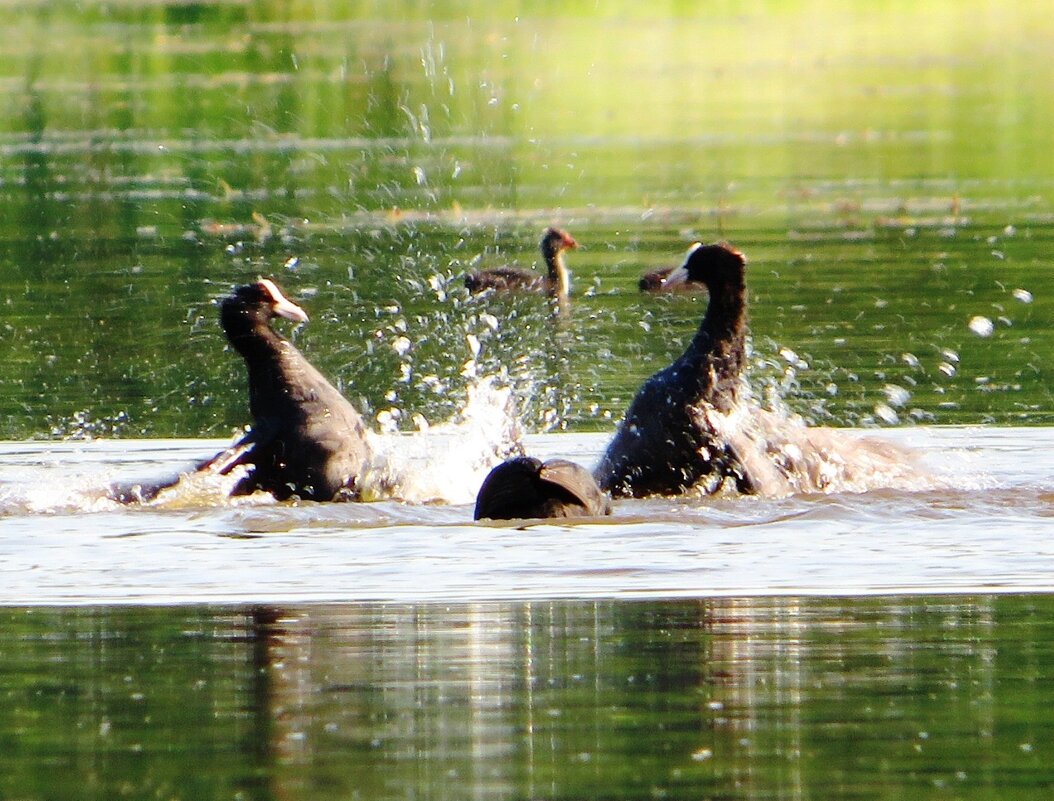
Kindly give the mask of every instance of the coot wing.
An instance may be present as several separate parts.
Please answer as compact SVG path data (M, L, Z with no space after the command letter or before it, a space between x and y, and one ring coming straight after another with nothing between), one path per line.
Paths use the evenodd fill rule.
M538 474L540 480L548 487L553 498L569 512L575 507L580 507L581 511L574 514L591 515L601 515L610 514L610 499L599 487L591 473L576 463L567 460L555 459L543 464ZM571 516L566 511L562 516Z

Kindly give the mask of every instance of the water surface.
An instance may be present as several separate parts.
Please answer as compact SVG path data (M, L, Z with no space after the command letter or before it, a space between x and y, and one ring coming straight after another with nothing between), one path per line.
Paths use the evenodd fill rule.
M0 438L0 797L87 798L988 798L1041 798L1051 787L1051 428L1051 295L1054 21L1047 2L744 3L695 9L679 4L376 3L10 3L0 8ZM215 486L185 486L158 505L118 509L100 498L107 481L164 475L215 451L248 421L242 364L223 347L213 302L233 284L270 274L310 312L311 324L287 333L380 429L409 438L461 412L482 375L513 392L531 452L593 462L640 381L675 356L698 323L706 298L642 298L635 281L644 270L676 262L694 240L728 239L748 255L752 333L751 379L760 404L857 435L875 432L922 452L912 471L854 492L624 502L611 519L509 526L471 524L471 488L441 504L278 505L257 499L230 503ZM534 263L541 228L556 222L578 238L571 305L559 316L541 298L467 298L459 278L475 266Z

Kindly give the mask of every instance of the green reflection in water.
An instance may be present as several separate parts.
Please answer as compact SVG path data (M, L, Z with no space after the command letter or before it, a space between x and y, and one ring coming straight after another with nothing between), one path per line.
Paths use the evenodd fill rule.
M847 9L836 3L770 3L702 10L689 5L468 3L243 4L49 4L0 10L8 35L0 79L0 300L5 306L0 379L4 437L227 435L247 420L240 366L222 351L210 301L234 282L274 274L315 318L301 336L305 351L371 413L392 407L436 421L461 407L468 336L483 339L482 366L518 387L529 428L608 429L641 379L671 357L695 327L703 303L638 298L634 281L643 270L676 261L690 240L729 238L750 256L756 376L812 421L848 425L915 421L1049 423L1050 301L1045 290L1052 233L1050 120L1053 21L1044 2L1003 7L950 1ZM585 247L574 255L575 295L571 320L554 332L541 302L466 302L458 277L478 263L532 262L542 226L565 224ZM979 339L966 325L978 315L994 322L993 336ZM405 334L415 346L403 359L390 346Z
M5 703L0 716L0 794L17 798L114 797L119 794L206 798L501 798L808 797L1031 798L1054 782L1048 749L1051 738L1051 601L1045 595L911 599L742 599L671 602L587 602L390 607L362 606L277 609L153 609L10 610L4 614L0 672Z

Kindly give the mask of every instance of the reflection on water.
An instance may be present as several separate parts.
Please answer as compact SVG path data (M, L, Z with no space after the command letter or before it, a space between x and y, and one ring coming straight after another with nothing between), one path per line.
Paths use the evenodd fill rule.
M752 799L865 797L880 789L891 797L1028 798L1053 780L1050 754L1054 700L1045 669L1052 659L1049 596L981 596L915 600L734 599L674 602L593 602L463 605L41 610L11 609L1 617L0 688L7 700L0 715L0 796L80 798L89 786L93 797L296 798L603 798L712 797ZM63 771L40 771L41 764L62 764Z

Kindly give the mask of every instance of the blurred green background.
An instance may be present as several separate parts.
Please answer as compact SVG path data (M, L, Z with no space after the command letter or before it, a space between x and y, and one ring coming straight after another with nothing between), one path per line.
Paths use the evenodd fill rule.
M641 298L635 280L647 268L676 263L691 240L730 240L750 258L755 386L814 422L850 426L917 422L1043 424L1051 420L1047 374L1054 343L1049 317L1054 39L1054 19L1043 2L719 3L273 3L220 2L25 3L0 9L6 44L0 66L0 289L0 404L4 438L227 435L248 418L242 365L224 347L212 302L237 282L273 275L313 316L295 341L370 416L386 410L405 428L415 414L436 422L460 409L472 373L495 375L516 389L528 429L606 430L614 425L640 380L675 357L705 309L705 298ZM575 282L570 314L555 319L542 298L467 298L459 276L477 266L536 263L538 235L551 222L568 228L584 247L569 259Z

